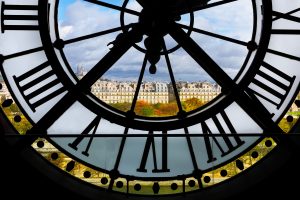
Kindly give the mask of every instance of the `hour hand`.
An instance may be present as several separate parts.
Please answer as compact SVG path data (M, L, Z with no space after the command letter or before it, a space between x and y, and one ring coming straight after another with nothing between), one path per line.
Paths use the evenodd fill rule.
M189 13L194 12L208 8L214 7L229 3L237 1L238 0L223 0L217 1L209 4L207 3L211 0L176 0L171 7L172 12L177 15L181 15Z
M181 8L186 7L191 8L192 5L203 5L207 4L208 1L211 1L209 0L162 0L164 1L158 0L136 0L143 8L148 7L152 5L154 5L159 6L164 5L164 7L168 7L170 9L177 8Z

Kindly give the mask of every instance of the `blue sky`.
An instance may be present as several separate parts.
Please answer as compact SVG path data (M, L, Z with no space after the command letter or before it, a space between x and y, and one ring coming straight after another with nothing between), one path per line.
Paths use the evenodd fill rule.
M64 13L66 13L66 10L69 5L74 3L76 1L74 0L63 0L59 1L59 13L60 13L59 17L60 17L59 19L60 21L64 19Z
M120 19L119 12L114 10L108 9L101 6L79 0L61 0L59 8L60 31L62 39L68 39L97 32L120 26ZM251 36L252 21L252 13L251 4L250 7L248 1L239 1L230 5L228 12L224 13L224 8L226 5L219 9L209 9L195 13L195 27L226 36L245 41L249 41ZM200 46L210 54L213 59L232 77L236 75L245 57L246 48L203 35L193 33L192 37ZM73 69L76 70L77 66L81 65L89 69L95 65L109 50L107 44L115 39L119 32L102 37L92 39L66 46L65 53L68 60ZM179 80L188 80L192 81L207 80L211 79L181 48L171 56L175 77ZM125 59L121 59L105 76L114 79L120 78L125 79L133 79L140 70L144 55L145 54L133 49L125 55ZM165 60L162 58L159 64L156 76L152 76L146 72L145 78L152 80L164 80L169 81L168 69L167 71ZM139 4L134 0L130 0L128 6L131 9L138 9ZM120 5L125 1L121 0L102 0L105 2L117 5ZM130 15L125 15L127 23L138 20ZM165 41L169 47L177 43L170 38ZM189 23L189 19L185 17L182 23Z
M75 3L76 0L60 0L59 3L59 13L62 13L60 16L61 17L60 20L63 20L64 18L63 13L64 13L66 13L68 6L69 6L74 3ZM117 5L121 4L119 3L123 1L120 0L104 0L104 2L107 2Z

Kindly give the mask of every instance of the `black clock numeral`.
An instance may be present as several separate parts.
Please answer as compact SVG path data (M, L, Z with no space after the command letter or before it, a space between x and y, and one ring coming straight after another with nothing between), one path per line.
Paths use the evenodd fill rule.
M6 60L22 56L32 54L43 50L45 48L41 47L37 47L37 48L30 49L22 51L7 55L3 56L4 55L0 55L0 62L2 62Z
M43 72L43 70L47 70L47 68L50 68L48 61L27 72L20 76L13 76L15 82L17 86L23 97L33 112L35 112L36 108L44 104L59 95L66 91L64 87L56 88L60 83L54 72L51 70L47 72ZM43 96L43 94L49 91L51 92L48 94ZM55 80L51 80L52 77ZM43 86L39 86L43 83Z
M283 19L295 22L300 23L300 18L295 16L290 15L295 12L299 11L299 8L295 10L288 13L283 13L275 11L273 11L273 21L280 19ZM272 32L272 34L286 34L290 35L295 34L300 34L300 30L284 29L273 29Z
M38 23L38 15L37 10L38 12L38 6L36 5L6 5L5 2L2 2L1 11L1 29L2 33L3 33L8 30L18 30L35 31L39 29L39 26L37 25L32 24L32 22L34 22ZM5 11L15 11L19 13L23 11L36 11L36 14L32 15L20 14L6 14ZM19 24L16 24L17 20L23 22ZM14 24L9 24L5 22L14 22Z
M156 151L155 146L155 142L152 131L150 131L148 136L146 142L140 165L140 167L136 170L139 172L147 172L146 165L148 158L149 152L150 154L150 149L152 148L153 157L154 169L151 171L154 173L160 173L167 172L171 171L168 168L168 147L167 132L163 132L162 141L162 164L161 169L158 168L157 161Z
M191 140L189 131L187 127L184 128L184 129L186 136L187 143L189 150L189 151L191 158L193 164L194 170L198 170L199 169L198 166L196 159L195 153L193 147L192 142Z
M262 65L262 67L257 74L259 77L263 78L264 81L260 80L256 75L255 79L251 82L260 88L260 90L255 91L257 90L251 89L251 90L254 94L260 97L274 105L279 109L288 95L291 88L292 87L296 77L295 76L291 77L267 63L265 61ZM264 71L261 70L264 69L264 68L268 70L278 76L280 78L277 78L268 73ZM271 86L274 85L283 90L285 92L281 92L275 89L275 88ZM265 93L266 92L270 95L266 95Z
M300 23L300 18L292 15L300 11L300 8L298 8L286 13L275 11L272 12L273 17L272 21L282 20L287 20L294 23ZM271 33L277 35L283 35L281 36L288 35L300 35L300 30L298 29L290 29L286 28L282 27L284 28L279 28L273 29L272 28ZM276 55L286 58L298 61L300 61L300 58L297 56L289 54L286 52L284 52L272 49L268 49L267 52Z
M228 135L225 131L225 127L224 127L216 116L215 115L212 119L219 132L221 135L218 140L215 133L214 135L205 121L201 123L202 129L204 136L204 140L207 152L208 158L208 163L215 161L216 159L213 154L213 149L212 147L216 145L216 147L220 150L221 154L222 157L232 152L236 149L238 148L245 143L238 135L234 127L230 121L227 115L223 110L220 114L230 132ZM226 148L222 144L224 141ZM231 141L234 140L235 144ZM232 140L229 139L232 138Z
M85 150L81 153L84 155L88 157L89 157L89 150L93 141L94 137L93 137L95 134L97 130L101 120L101 117L97 116L86 128L81 134L80 136L75 139L72 143L69 143L69 146L73 149L77 151L78 149L78 145L85 139L88 134L92 131L91 135L90 135L88 143Z
M268 49L267 52L275 55L290 59L295 60L300 62L300 58L296 56L285 53L284 52L278 51L272 49Z

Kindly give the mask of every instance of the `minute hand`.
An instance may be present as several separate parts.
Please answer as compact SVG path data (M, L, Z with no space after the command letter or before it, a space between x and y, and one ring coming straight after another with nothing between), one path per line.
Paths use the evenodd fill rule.
M104 57L86 74L80 81L77 86L84 90L89 88L100 78L122 57L127 51L131 48L138 38L142 37L143 33L139 27L137 26L133 26L132 30L131 30L127 33L123 34L122 38L118 39L116 39L114 46L108 54Z
M135 38L139 37L143 34L139 27L133 26L133 28L121 38L117 42L110 52L105 55L73 88L70 88L70 91L54 106L38 121L30 131L30 134L42 134L46 132L53 124L53 123L63 115L65 111L69 109L71 105L73 105L81 95L85 95L85 92L89 91L90 87L100 78L132 47L135 42ZM83 93L77 92L82 91Z
M222 5L237 1L238 0L224 0L208 4L206 3L210 0L196 0L190 1L182 0L178 0L176 5L171 7L171 11L172 10L174 14L181 15L186 14L197 11Z
M235 97L236 103L247 112L250 117L255 120L258 125L266 132L275 133L283 133L282 129L278 127L278 125L273 122L268 111L247 89L244 90L238 86L208 54L194 41L190 37L187 33L182 30L179 26L174 23L169 25L169 33L172 38L198 63L222 88L227 95L231 95Z
M180 46L201 66L224 90L230 90L234 88L235 87L235 83L233 81L213 59L194 41L176 24L174 23L175 24L170 24L169 29L169 33L172 38L176 41L177 41Z

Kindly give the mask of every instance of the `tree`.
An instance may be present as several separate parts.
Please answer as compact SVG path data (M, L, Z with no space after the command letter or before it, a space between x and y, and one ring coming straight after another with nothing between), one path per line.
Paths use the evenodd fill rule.
M144 116L150 117L154 115L154 110L152 106L147 106L141 109L141 113L138 113L139 115Z
M120 103L108 104L111 106L121 111L126 112L130 110L131 108L131 103L126 102L124 103Z
M150 117L154 115L154 110L153 105L152 105L147 102L143 100L138 100L140 101L137 101L135 108L135 112L137 115Z
M171 102L167 104L161 104L160 108L159 106L159 111L160 111L162 116L172 116L177 115L177 114L179 110L176 102Z
M188 100L184 101L182 105L184 110L188 112L196 109L204 105L204 103L200 100L197 98L193 98L189 99L186 99Z

